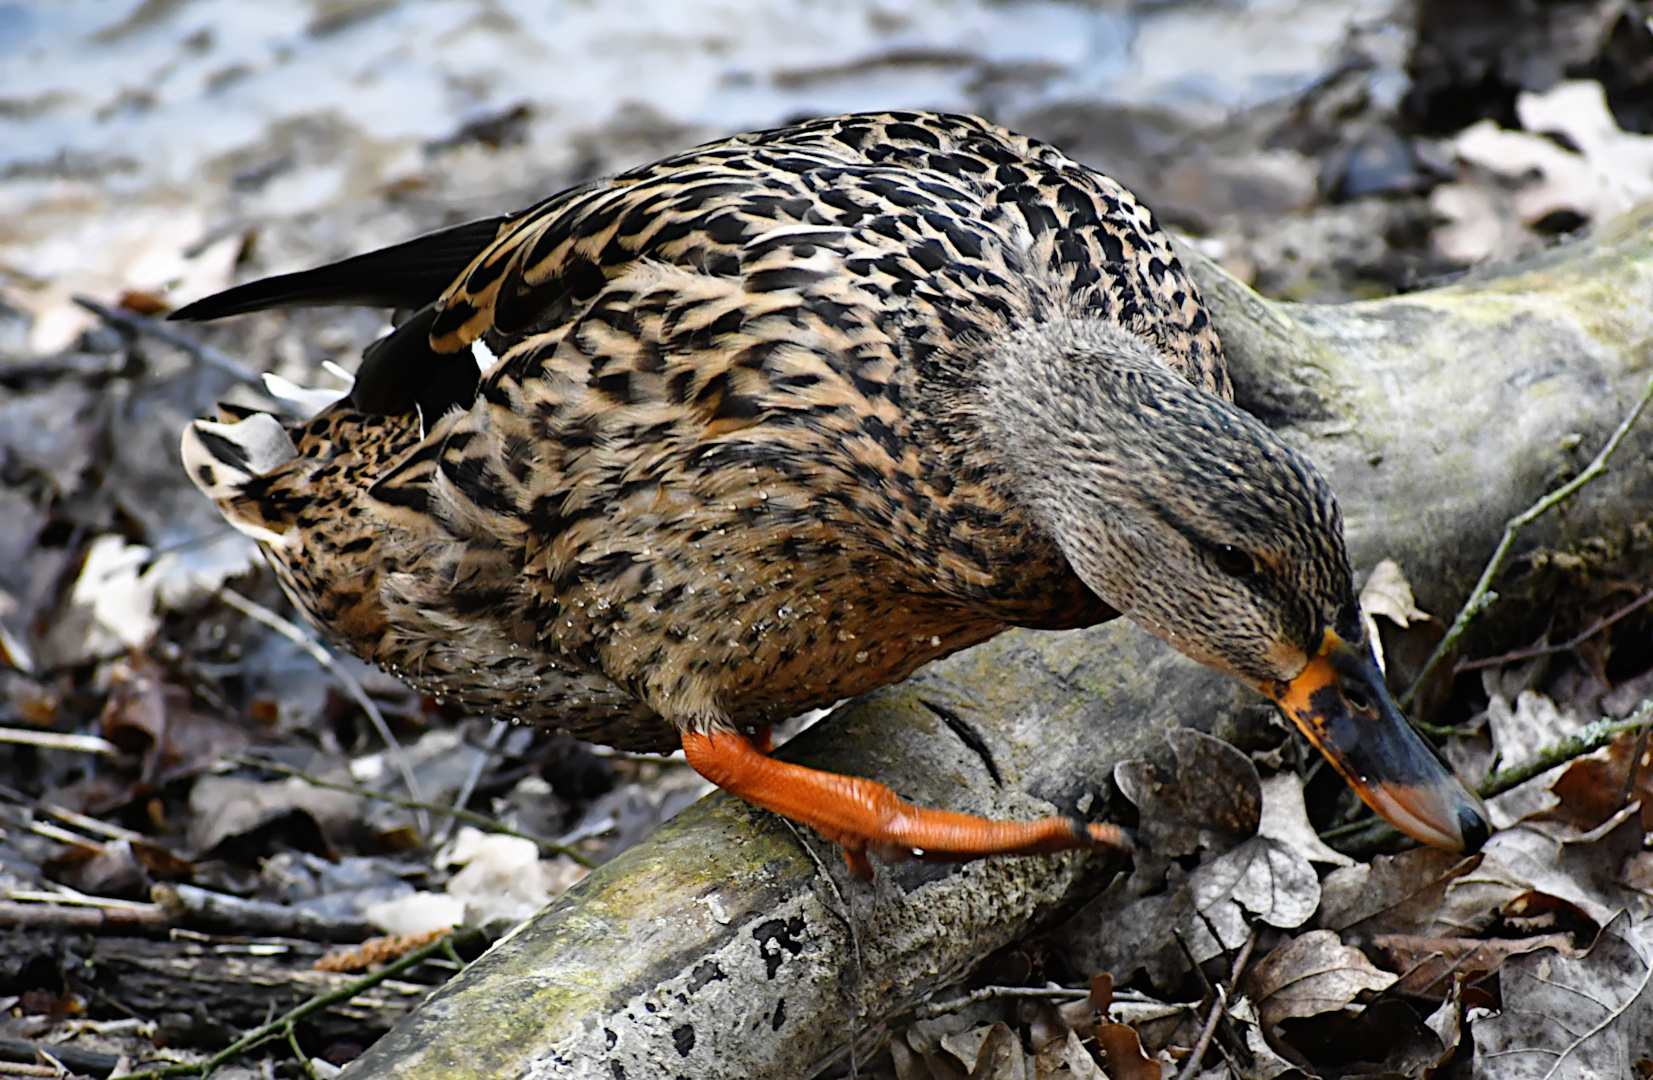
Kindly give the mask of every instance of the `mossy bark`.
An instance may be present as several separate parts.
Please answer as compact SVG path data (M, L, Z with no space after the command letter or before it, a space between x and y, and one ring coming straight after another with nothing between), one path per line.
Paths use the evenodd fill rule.
M806 1077L878 1043L888 1023L926 994L957 980L985 955L1093 892L1110 869L1107 859L1074 856L882 867L871 886L852 880L836 850L806 831L719 794L703 801L569 892L439 992L347 1070L352 1080L422 1080L427 1077ZM1324 308L1267 302L1194 255L1188 255L1227 348L1240 400L1318 461L1339 493L1357 574L1387 556L1403 565L1424 608L1450 615L1474 581L1505 521L1588 460L1653 375L1653 206L1523 267L1404 297ZM1270 715L1257 695L1184 659L1124 621L1079 632L1013 632L929 667L908 681L852 703L785 748L782 756L885 781L917 803L1006 815L1098 811L1116 761L1157 751L1164 726L1180 722L1240 738ZM1653 503L1653 421L1631 434L1608 474L1536 528L1524 545L1645 544Z

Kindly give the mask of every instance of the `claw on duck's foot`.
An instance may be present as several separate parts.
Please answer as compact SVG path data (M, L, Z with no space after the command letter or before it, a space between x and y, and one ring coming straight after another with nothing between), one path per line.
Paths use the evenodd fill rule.
M1133 845L1125 831L1114 825L1082 823L1056 815L1029 822L997 821L968 814L913 806L882 784L867 779L840 775L773 759L737 731L686 731L681 739L689 764L713 783L748 802L807 825L842 845L851 871L864 881L872 877L871 853L888 862L917 857L929 861L965 861L989 855L1028 855L1070 850L1131 849Z

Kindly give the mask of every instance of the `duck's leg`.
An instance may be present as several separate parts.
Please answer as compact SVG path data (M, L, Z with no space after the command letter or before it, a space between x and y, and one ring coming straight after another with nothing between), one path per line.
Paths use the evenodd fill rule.
M685 731L681 741L689 764L713 783L748 802L807 825L843 846L851 869L864 881L873 875L868 851L892 862L912 856L945 861L963 861L989 855L1026 855L1073 849L1131 849L1129 838L1120 827L1107 824L1085 824L1070 818L1054 816L1030 822L1001 822L962 813L917 807L903 800L885 785L867 779L840 775L773 759L737 731Z

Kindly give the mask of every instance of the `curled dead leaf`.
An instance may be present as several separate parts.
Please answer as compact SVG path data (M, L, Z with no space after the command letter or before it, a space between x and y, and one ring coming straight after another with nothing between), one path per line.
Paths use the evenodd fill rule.
M1366 993L1386 990L1398 977L1375 967L1360 950L1343 945L1336 934L1327 930L1314 930L1282 943L1241 978L1240 988L1255 1004L1262 1028L1271 1032L1287 1019L1313 1016L1345 1008Z
M1319 837L1308 819L1304 800L1302 778L1292 772L1282 772L1262 782L1262 806L1258 835L1280 842L1309 861L1345 867L1355 865L1352 858L1327 846Z
M1145 1053L1135 1029L1125 1024L1111 1023L1098 1028L1097 1040L1103 1051L1107 1074L1110 1080L1161 1080L1163 1070L1158 1062Z

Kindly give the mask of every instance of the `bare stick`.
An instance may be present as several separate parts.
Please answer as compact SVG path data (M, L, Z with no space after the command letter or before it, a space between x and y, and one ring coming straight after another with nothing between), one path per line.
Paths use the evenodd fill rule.
M1089 988L987 986L975 990L966 995L942 1002L927 1002L915 1007L914 1016L919 1019L927 1019L957 1011L969 1005L984 1001L1008 998L1035 999L1057 1001L1072 1001L1086 999L1089 994Z
M164 930L175 923L174 915L158 904L110 907L54 903L16 902L0 900L0 927L15 929L46 929L64 931L131 930Z
M330 651L305 630L271 610L229 588L220 589L220 597L226 604L274 630L301 647L338 680L363 709L386 745L391 757L413 800L423 802L418 784L404 750L390 729L382 713L357 680L340 665ZM421 838L429 837L431 830L429 813L421 808L418 812L418 830Z
M1210 1012L1195 1045L1176 1080L1192 1080L1199 1073L1200 1063L1209 1047L1226 1006L1226 996L1222 986L1217 986Z
M181 883L163 883L153 885L152 898L181 922L188 922L202 929L241 934L290 937L326 941L360 941L373 935L377 928L361 918L332 918L307 909L266 901L241 898Z
M68 1046L16 1039L0 1038L0 1061L24 1064L37 1062L41 1053L46 1053L75 1074L106 1077L115 1071L121 1060L119 1056ZM61 1075L56 1069L48 1068L47 1072L38 1075L56 1076Z
M85 296L77 295L71 298L76 304L98 316L106 322L148 335L184 351L197 359L232 375L242 381L263 389L263 382L259 375L221 351L197 341L155 320L139 314L108 306Z
M6 743L35 746L40 748L83 752L109 756L120 756L119 748L107 740L96 736L60 733L0 726L0 743Z
M460 815L474 792L482 774L510 725L503 721L493 721L482 748L486 752L477 757L453 801L451 809L444 808L443 812L449 815L432 838L432 846L439 846L446 841L450 833L453 822L460 819Z
M1454 674L1463 672L1502 665L1575 650L1597 634L1640 608L1653 601L1652 589L1629 604L1594 623L1565 643L1532 646L1491 657L1455 664Z
M1547 494L1507 522L1500 541L1468 598L1445 635L1398 703L1404 708L1410 706L1419 688L1462 635L1472 620L1497 600L1497 594L1491 590L1491 583L1502 571L1514 541L1522 529L1606 471L1606 463L1653 397L1653 379L1643 393L1594 458L1578 476Z

